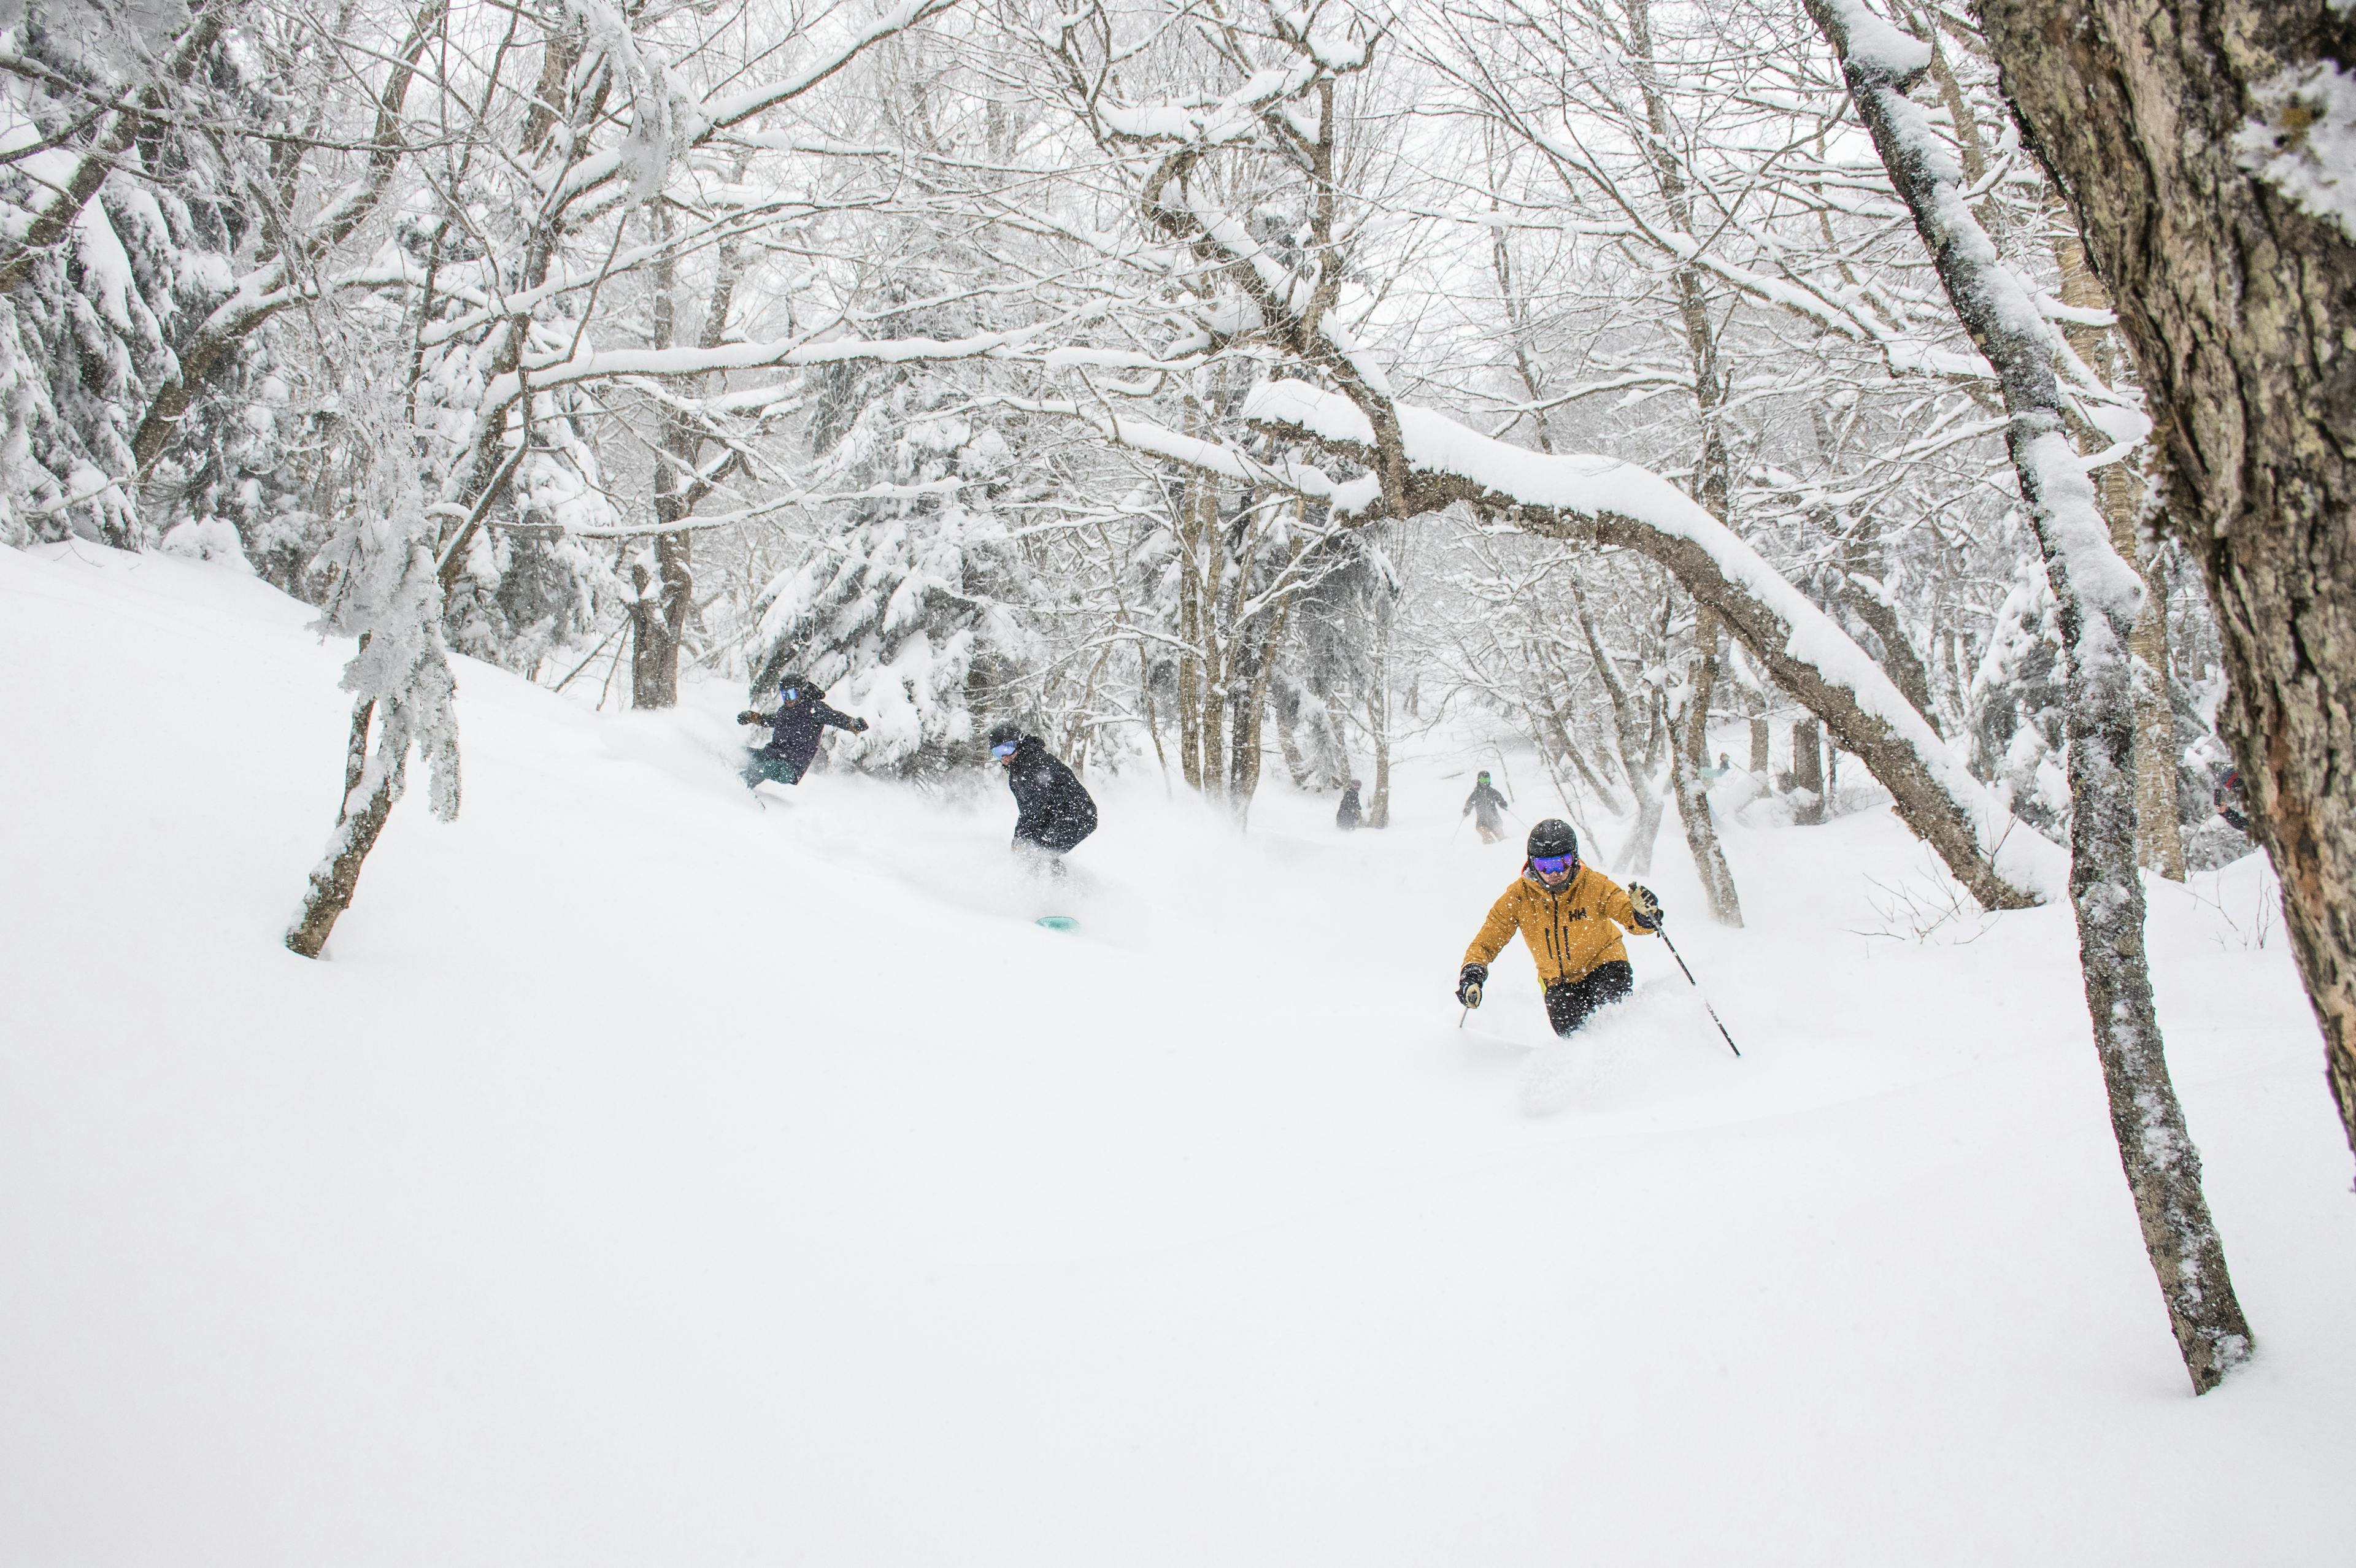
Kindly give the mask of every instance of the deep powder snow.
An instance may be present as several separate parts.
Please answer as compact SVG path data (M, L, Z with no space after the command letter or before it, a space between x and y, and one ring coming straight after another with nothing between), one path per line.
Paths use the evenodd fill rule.
M697 688L675 714L605 714L462 660L465 811L449 827L403 803L319 965L277 944L333 810L347 710L308 612L223 566L73 547L0 555L0 1562L32 1563L1561 1564L2311 1563L2331 1556L2354 1459L2356 1211L2315 1037L2255 860L2150 896L2162 1022L2260 1358L2213 1396L2189 1397L2110 1143L2065 908L1952 923L1918 943L1904 901L1936 892L1927 857L1880 808L1805 829L1736 818L1726 834L1751 928L1712 927L1680 856L1655 880L1681 944L1746 1053L1733 1061L1664 953L1632 938L1639 995L1580 1041L1553 1041L1518 946L1464 1029L1449 994L1461 950L1516 858L1453 830L1471 769L1514 762L1435 736L1399 769L1393 830L1337 835L1329 801L1268 785L1242 837L1144 773L1091 782L1106 809L1068 893L1012 872L1003 791L944 800L829 771L763 812L734 779L736 688Z

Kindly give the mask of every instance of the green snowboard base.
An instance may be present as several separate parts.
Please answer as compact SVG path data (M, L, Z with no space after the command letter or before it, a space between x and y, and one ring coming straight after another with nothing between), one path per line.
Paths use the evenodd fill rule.
M1067 915L1051 914L1038 917L1034 923L1051 930L1067 932L1078 929L1079 923L1076 918Z

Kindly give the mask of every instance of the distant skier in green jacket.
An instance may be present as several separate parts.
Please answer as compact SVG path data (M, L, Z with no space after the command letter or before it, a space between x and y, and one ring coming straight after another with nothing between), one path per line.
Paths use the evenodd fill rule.
M1504 837L1505 830L1502 814L1511 804L1492 784L1490 773L1484 771L1478 774L1475 787L1465 802L1459 820L1468 815L1474 815L1477 832L1483 843L1494 843Z

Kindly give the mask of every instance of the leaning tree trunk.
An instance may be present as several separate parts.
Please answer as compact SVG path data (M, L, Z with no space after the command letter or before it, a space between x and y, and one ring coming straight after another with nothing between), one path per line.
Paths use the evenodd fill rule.
M2222 717L2249 797L2254 830L2280 873L2287 930L2326 1040L2328 1079L2352 1147L2356 1147L2356 379L2348 336L2356 326L2356 252L2346 207L2330 211L2306 133L2339 112L2326 93L2345 91L2341 63L2356 60L2356 16L2314 0L1979 0L2014 113L2074 209L2086 247L2119 312L2158 431L2172 491L2167 523L2201 566L2220 622L2232 696Z
M353 901L361 867L383 828L405 783L406 749L389 760L379 758L370 778L369 732L376 704L370 698L356 702L348 745L344 794L327 855L312 872L302 905L284 939L287 947L302 956L318 958L337 922Z
M2087 1002L2119 1153L2179 1349L2196 1392L2209 1391L2251 1353L2252 1341L2201 1186L2201 1167L2168 1072L2144 949L2144 902L2136 851L2135 714L2128 639L2144 603L2136 569L2118 557L2066 429L2068 411L2054 372L2055 344L2028 291L2005 265L1963 199L1962 175L1906 91L1929 65L1929 48L1864 14L1857 0L1807 0L1808 9L1841 59L1851 97L1922 236L1959 318L1997 374L2008 414L2008 446L2054 593L2066 664L2068 769L2072 795L2071 885Z

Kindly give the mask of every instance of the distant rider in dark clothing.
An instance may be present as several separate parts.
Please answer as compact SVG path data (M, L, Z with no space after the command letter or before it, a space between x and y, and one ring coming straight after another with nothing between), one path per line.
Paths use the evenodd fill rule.
M748 709L737 715L740 725L768 725L772 732L767 744L752 754L743 773L748 788L766 781L792 785L807 772L819 744L822 729L830 726L862 734L869 727L866 720L841 713L822 702L825 689L799 676L789 675L780 682L780 706L772 715Z
M1354 830L1361 826L1363 813L1360 796L1361 781L1353 778L1348 783L1336 812L1336 826L1344 831Z
M1483 843L1494 843L1505 834L1501 814L1511 803L1491 784L1491 775L1486 771L1479 773L1475 788L1468 797L1459 816L1477 813L1475 820L1477 833Z
M1092 797L1067 766L1048 753L1043 741L1011 723L998 726L990 734L991 757L1007 770L1009 787L1019 806L1012 843L1018 851L1042 859L1054 875L1064 875L1063 856L1090 835L1098 827L1098 810Z
M2212 795L2216 814L2236 831L2247 836L2250 831L2246 796L2238 770L2234 767L2223 774L2215 784Z

